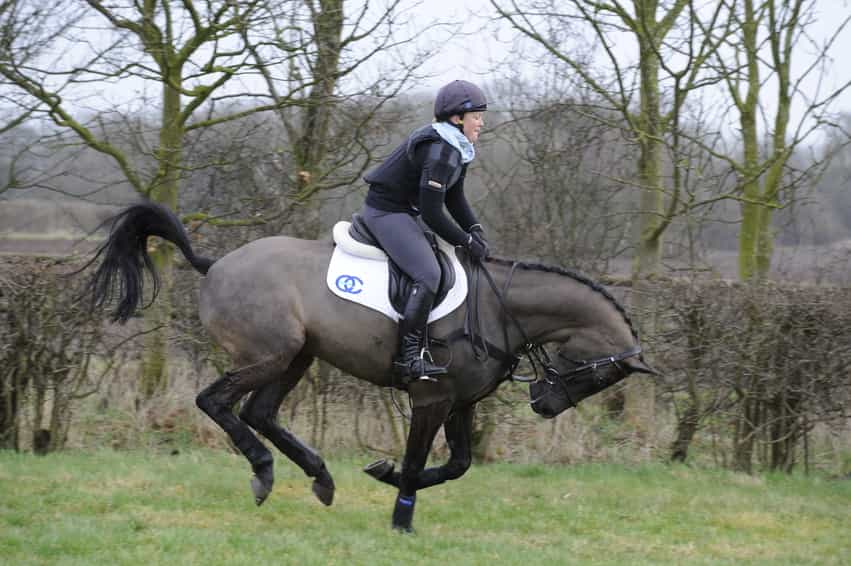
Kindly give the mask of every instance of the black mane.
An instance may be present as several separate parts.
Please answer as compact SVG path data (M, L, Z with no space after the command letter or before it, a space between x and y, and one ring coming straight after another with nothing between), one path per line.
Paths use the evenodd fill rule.
M621 315L629 327L634 338L638 341L638 333L634 326L631 318L626 310L612 294L603 285L587 276L577 271L567 268L537 263L531 263L494 257L490 257L485 261L509 267L516 265L516 267L527 270L540 271L549 273L553 273L565 276L588 287L603 296Z

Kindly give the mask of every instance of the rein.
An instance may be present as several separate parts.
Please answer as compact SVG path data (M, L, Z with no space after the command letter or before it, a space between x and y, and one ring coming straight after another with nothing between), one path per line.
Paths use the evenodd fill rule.
M530 383L544 381L552 386L559 385L569 401L575 406L567 393L565 381L587 372L595 372L599 368L614 365L621 369L619 362L642 353L641 346L620 353L591 360L573 360L561 353L557 355L576 366L562 374L553 364L550 355L542 344L533 343L523 327L508 307L506 299L513 277L519 262L514 261L501 291L482 261L471 261L471 281L464 327L451 334L445 339L449 342L468 336L476 359L483 363L493 357L508 364L507 374L512 381L523 383ZM481 321L479 316L480 274L483 274L498 300L501 312L504 350L486 340L481 329ZM523 357L511 353L508 332L508 322L512 323L520 333L523 340L523 352L533 369L534 377L530 378L513 375Z

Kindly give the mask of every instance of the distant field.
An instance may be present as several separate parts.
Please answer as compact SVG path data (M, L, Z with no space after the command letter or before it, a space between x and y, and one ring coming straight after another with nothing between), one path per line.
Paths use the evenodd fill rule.
M63 256L76 253L85 253L93 248L97 240L103 237L103 233L92 235L112 215L117 211L118 207L94 204L78 201L41 200L37 199L17 199L13 200L0 200L0 254L13 255L30 255Z
M464 478L420 493L413 537L396 534L388 528L394 491L359 472L369 456L329 460L338 488L335 504L327 509L314 499L304 474L278 456L276 489L263 507L255 508L250 495L248 466L242 458L224 452L195 450L174 455L126 452L67 453L38 457L26 454L0 453L0 562L4 564L177 564L230 565L253 564L457 564L461 565L614 564L790 564L848 564L851 553L851 480L780 476L752 477L725 472L649 464L640 466L592 465L561 467L505 464L474 466Z
M98 241L92 240L57 238L6 238L0 237L0 255L28 255L58 257L89 253L97 246Z
M94 248L98 239L105 236L103 231L83 241L120 209L116 206L96 205L80 201L56 201L33 199L0 200L0 255L31 255L59 257L79 253L84 254ZM772 275L775 280L851 285L851 239L822 246L776 246L772 264ZM709 278L737 279L737 252L733 250L710 250L703 252L693 265L685 258L665 258L665 268L674 276L693 269ZM631 269L631 258L626 257L610 262L608 275L616 277L628 276ZM497 246L494 251L498 256L500 252Z

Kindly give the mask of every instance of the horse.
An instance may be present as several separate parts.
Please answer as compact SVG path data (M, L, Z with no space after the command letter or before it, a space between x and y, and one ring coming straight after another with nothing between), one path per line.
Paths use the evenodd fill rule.
M312 491L325 506L332 505L335 485L322 457L276 421L279 407L315 359L321 359L350 375L376 385L406 391L410 401L410 426L400 470L384 459L369 465L363 471L398 490L390 526L411 533L417 491L462 477L471 465L472 434L475 405L512 377L520 358L527 356L537 376L529 382L531 409L549 419L633 373L657 373L645 363L636 331L624 307L600 284L572 270L491 257L476 263L460 248L471 289L463 307L432 323L428 331L448 356L448 373L435 378L400 383L394 378L393 361L397 341L396 322L383 314L337 297L322 284L335 243L278 236L257 239L214 260L196 255L181 220L168 208L148 201L127 207L115 217L108 237L87 265L101 261L88 283L93 310L114 303L113 322L125 322L140 308L146 272L154 283L152 302L158 292L158 275L147 250L148 237L157 236L175 244L202 277L198 313L207 332L230 356L234 366L197 395L196 405L225 431L251 465L250 484L256 505L264 502L274 487L273 455L254 433L262 435L312 479ZM450 457L442 466L424 467L439 427L444 429ZM247 396L237 415L232 409Z

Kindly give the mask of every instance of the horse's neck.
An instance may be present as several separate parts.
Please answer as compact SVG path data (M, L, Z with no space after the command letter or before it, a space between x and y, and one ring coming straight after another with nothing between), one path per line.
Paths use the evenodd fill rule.
M566 275L541 270L517 268L514 272L506 299L506 305L520 324L531 342L541 342L555 339L561 334L567 334L593 322L595 309L609 308L609 305L604 306L605 298L590 287ZM503 285L508 276L510 268L502 268L499 279ZM516 339L522 344L523 338L518 330Z

